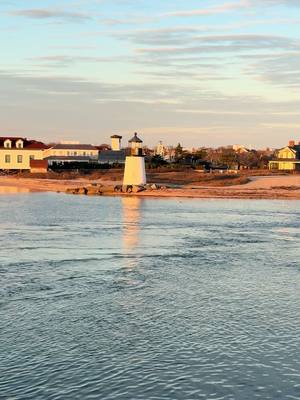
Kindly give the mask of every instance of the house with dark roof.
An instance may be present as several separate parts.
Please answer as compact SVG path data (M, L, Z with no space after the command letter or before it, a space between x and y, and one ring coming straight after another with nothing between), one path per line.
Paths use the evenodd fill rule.
M293 171L297 170L300 171L300 141L297 145L292 139L287 146L281 149L276 152L276 157L269 162L269 168L275 170L280 170Z
M5 171L14 171L31 170L31 160L43 160L45 152L48 147L43 143L39 141L35 140L30 140L26 138L22 137L13 137L8 136L4 137L0 137L0 170Z
M61 143L53 146L46 151L45 157L48 161L49 165L56 164L74 163L75 162L83 163L97 162L98 158L99 150L97 147L90 144L78 144L70 143L72 144L65 143Z

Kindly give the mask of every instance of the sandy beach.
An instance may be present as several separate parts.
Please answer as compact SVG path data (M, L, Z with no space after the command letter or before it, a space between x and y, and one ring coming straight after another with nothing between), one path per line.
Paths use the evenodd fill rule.
M296 175L288 176L266 176L252 177L250 182L242 185L222 186L207 186L194 184L184 185L174 188L169 188L162 190L149 190L134 194L130 194L130 196L153 197L178 197L197 198L260 199L300 199L300 176ZM71 180L44 179L32 178L4 177L0 177L0 194L27 192L65 192L67 188L74 188L94 184L116 184L120 182L114 182L104 181L100 179L92 181L84 178ZM121 193L117 193L114 195L125 195Z

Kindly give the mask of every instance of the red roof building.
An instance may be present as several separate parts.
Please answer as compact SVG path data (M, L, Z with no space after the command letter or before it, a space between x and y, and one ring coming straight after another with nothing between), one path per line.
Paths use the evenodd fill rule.
M45 150L48 149L48 146L41 142L36 140L30 140L26 138L22 137L16 137L7 136L3 137L0 137L0 170L5 171L27 171L31 170L31 161L43 161L45 154ZM40 164L38 168L42 168ZM45 165L43 167L45 170Z
M33 140L28 140L27 138L21 137L0 137L0 149L4 148L9 149L7 148L14 149L32 149L43 150L48 148L48 146L43 143L39 141Z

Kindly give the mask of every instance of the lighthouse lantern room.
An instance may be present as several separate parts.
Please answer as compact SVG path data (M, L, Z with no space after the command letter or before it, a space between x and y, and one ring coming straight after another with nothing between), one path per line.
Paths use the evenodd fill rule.
M143 141L137 136L137 133L135 133L133 138L129 140L129 145L131 149L131 155L134 156L143 156L142 145Z

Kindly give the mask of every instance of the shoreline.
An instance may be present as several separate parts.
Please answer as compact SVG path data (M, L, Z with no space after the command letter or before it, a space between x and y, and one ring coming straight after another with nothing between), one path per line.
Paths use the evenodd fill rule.
M300 176L281 176L279 177L262 176L258 177L253 177L249 183L243 185L221 186L211 186L189 185L173 188L169 188L161 190L149 190L137 193L105 193L104 196L134 196L146 198L188 198L211 199L250 199L283 200L300 200ZM115 185L119 182L112 182L104 181L100 179L91 181L87 179L63 180L31 178L5 177L0 177L0 194L24 193L37 192L61 192L65 193L67 188L74 188L94 184Z

